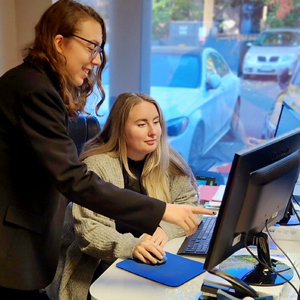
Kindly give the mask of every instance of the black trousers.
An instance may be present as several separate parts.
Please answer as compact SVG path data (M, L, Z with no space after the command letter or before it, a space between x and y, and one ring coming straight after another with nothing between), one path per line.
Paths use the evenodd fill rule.
M24 291L20 290L10 289L3 287L0 286L0 299L7 300L20 300L24 299L37 300L45 300L49 299L45 291L43 290Z

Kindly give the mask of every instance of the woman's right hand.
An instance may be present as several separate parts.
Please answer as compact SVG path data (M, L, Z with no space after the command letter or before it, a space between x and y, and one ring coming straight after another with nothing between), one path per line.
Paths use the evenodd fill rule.
M175 224L181 227L185 232L186 236L189 236L196 232L197 228L198 228L199 222L195 215L196 214L216 215L215 214L214 212L204 208L187 205L169 204L169 202L166 206L166 209L162 219L163 220L172 224Z
M162 259L166 254L163 249L162 247L161 247L157 244L149 240L141 240L135 247L133 251L133 257L138 259L142 261L142 262L146 264L150 264L150 262L154 264L157 262L155 258L156 256L158 259Z

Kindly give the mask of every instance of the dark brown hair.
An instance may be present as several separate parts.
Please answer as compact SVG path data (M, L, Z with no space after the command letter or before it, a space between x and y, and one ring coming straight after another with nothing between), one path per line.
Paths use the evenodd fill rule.
M73 0L59 0L45 11L35 28L35 39L31 47L24 50L24 55L29 56L32 61L36 60L46 66L49 66L55 74L59 83L59 91L67 109L69 117L76 117L79 113L84 112L84 108L86 104L86 99L93 91L94 84L97 84L101 98L96 107L96 114L105 98L105 94L102 85L101 75L106 63L106 56L104 51L100 54L101 66L94 67L94 71L89 73L88 77L80 87L74 86L70 79L64 64L62 64L61 54L57 53L54 43L55 36L59 34L65 37L68 37L80 30L80 25L85 21L92 19L96 21L101 25L102 31L102 50L106 41L106 29L104 21L101 17L95 10L88 6L83 5Z

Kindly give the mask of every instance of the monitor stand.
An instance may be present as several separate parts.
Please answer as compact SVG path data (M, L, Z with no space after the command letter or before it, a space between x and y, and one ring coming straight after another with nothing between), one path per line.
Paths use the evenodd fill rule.
M300 221L298 213L293 204L293 202L292 198L291 198L287 207L287 210L284 217L278 223L279 225L284 226L291 226L300 225Z
M249 285L270 286L284 284L286 281L274 272L268 270L265 266L258 262L255 258L250 255L235 255L237 256L232 256L220 264L219 268L224 271L230 274L243 281ZM257 251L259 260L264 262L275 271L280 272L281 275L288 280L293 279L293 270L288 266L282 262L270 258L268 235L262 232L253 237L253 245L257 246Z

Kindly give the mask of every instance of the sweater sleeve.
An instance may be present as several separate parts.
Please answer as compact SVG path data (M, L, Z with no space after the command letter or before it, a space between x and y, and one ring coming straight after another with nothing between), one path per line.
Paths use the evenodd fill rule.
M174 176L170 175L169 179L170 183L170 188L171 202L175 204L198 206L198 199L197 192L193 186L190 177L182 175L178 176ZM171 224L161 221L160 226L167 234L170 240L174 238L184 236L185 234L183 230L179 226ZM200 222L202 219L202 215L196 215L196 216Z
M78 244L82 252L93 257L107 261L112 261L118 258L132 258L132 253L134 248L140 239L136 238L130 233L121 234L116 229L114 220L92 211L76 204L73 204L73 212L75 232L78 240ZM86 162L88 169L94 172L99 176L121 188L124 186L122 174L120 165L117 159L111 158L104 154L89 157L84 161Z

